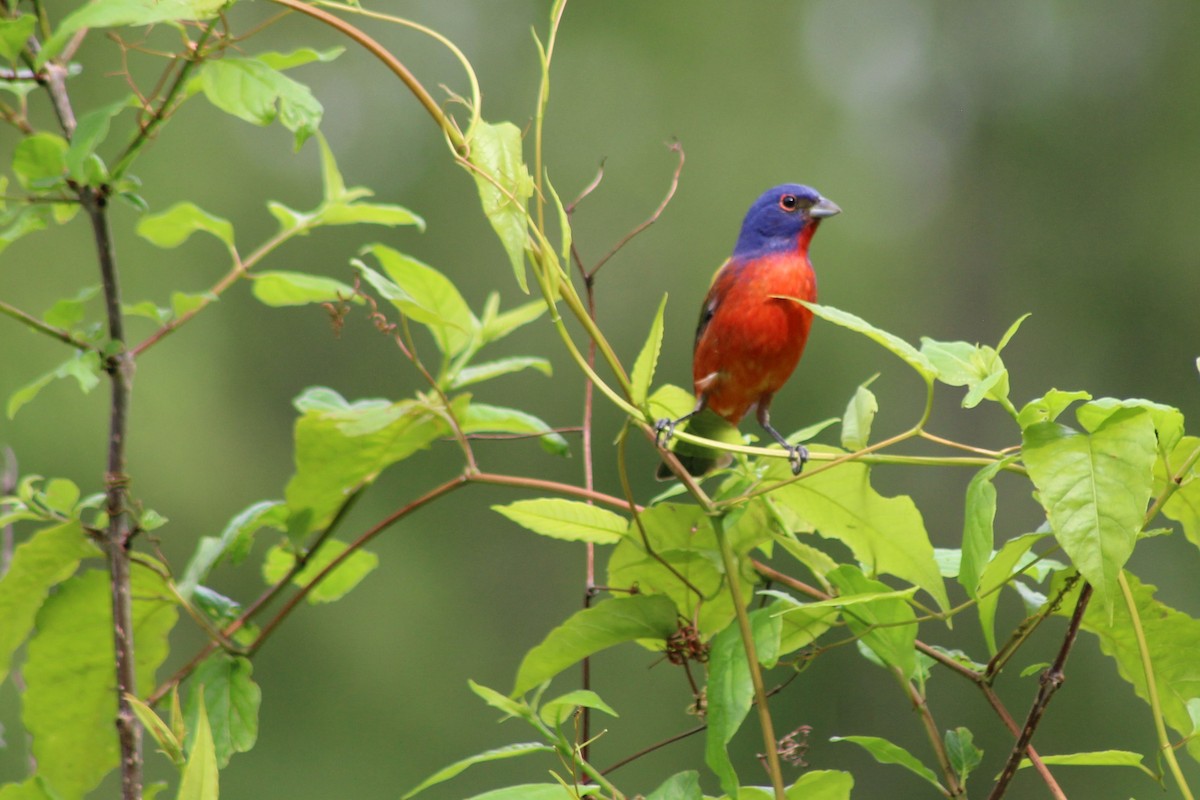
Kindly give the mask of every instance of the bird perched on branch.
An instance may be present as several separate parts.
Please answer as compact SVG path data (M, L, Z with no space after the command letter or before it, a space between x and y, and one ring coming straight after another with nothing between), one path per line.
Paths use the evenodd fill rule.
M677 419L661 418L656 426L658 444L669 442L677 425L688 420L688 432L707 438L726 422L735 427L751 408L756 408L757 421L767 433L787 451L793 474L799 474L809 455L805 447L791 444L770 423L769 408L773 395L782 387L802 356L813 315L799 300L816 302L816 279L807 251L820 220L840 213L840 208L807 185L783 184L763 193L748 210L731 257L716 273L703 305L695 337L693 375L696 404L692 412ZM693 475L702 475L719 464L720 452L678 441L672 449L683 466ZM661 480L672 476L665 462L657 472Z

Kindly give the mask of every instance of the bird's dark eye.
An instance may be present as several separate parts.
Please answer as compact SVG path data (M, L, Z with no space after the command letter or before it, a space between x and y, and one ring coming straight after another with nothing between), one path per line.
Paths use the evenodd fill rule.
M795 195L789 194L784 194L779 201L779 207L786 212L793 212L799 207L799 200Z

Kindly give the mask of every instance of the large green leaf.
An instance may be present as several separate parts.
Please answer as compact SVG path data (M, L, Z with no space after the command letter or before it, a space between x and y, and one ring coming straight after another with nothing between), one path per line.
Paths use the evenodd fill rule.
M936 774L905 749L883 738L874 736L834 736L829 740L836 742L844 741L856 744L868 751L877 761L883 764L893 764L901 766L930 783L944 793Z
M871 339L902 359L921 375L928 383L937 375L937 369L926 355L898 336L878 328L852 313L828 306L802 301L815 315L833 323L864 335Z
M845 605L842 616L850 629L884 664L899 669L906 678L913 679L918 673L918 663L915 642L918 629L915 612L905 599L888 595L891 587L881 582L867 578L854 565L843 565L825 576L845 595L869 597L865 602ZM870 597L873 592L879 596Z
M0 620L4 621L0 628L0 683L7 677L12 656L32 630L36 614L53 588L73 575L82 559L100 555L99 551L89 538L84 535L81 525L77 521L37 531L28 541L15 548L8 570L0 581Z
M234 753L249 751L254 746L258 732L258 716L262 692L252 679L252 665L248 659L219 652L207 657L189 678L189 693L184 709L187 731L186 749L193 755L201 741L200 718L205 715L211 728L211 745L214 749L216 763L222 768L226 766Z
M534 184L522 157L522 137L520 129L511 123L490 124L481 121L472 128L469 157L484 212L501 241L520 287L527 292L528 288L524 260L528 240L526 210L528 201L533 196Z
M112 606L107 572L87 571L61 584L57 592L46 600L37 616L37 632L29 641L23 675L26 685L22 718L33 739L32 754L37 760L39 775L65 800L77 799L93 789L119 762L118 742L112 730L117 706L113 685L114 652ZM132 572L133 628L138 695L146 693L154 686L155 671L168 654L167 638L179 615L160 574L135 564Z
M315 98L309 88L258 59L227 56L219 60L206 62L197 79L200 88L211 103L229 114L258 125L267 126L278 117L284 126L294 133L297 149L310 136L316 132L323 114L323 107Z
M548 537L570 541L584 541L602 544L613 544L621 540L628 527L628 519L618 514L586 503L558 498L541 498L514 502L504 506L495 505L491 508L524 528Z
M68 142L57 134L45 133L37 133L21 139L12 152L12 170L23 188L33 190L55 187L64 179L67 171L66 156L68 149Z
M949 608L948 597L921 514L909 496L883 497L870 486L868 466L854 462L849 462L810 475L781 487L772 494L774 498L816 529L822 537L840 540L849 547L868 573L887 573L908 581L929 593L943 610ZM775 464L768 470L768 478L782 480L792 477L783 464ZM809 449L816 452L841 453L833 448L814 446Z
M739 626L732 623L713 638L709 653L706 695L707 721L705 758L707 764L717 776L723 790L732 795L737 795L738 777L726 749L751 708L754 696L749 664ZM781 634L781 620L772 609L758 609L750 614L756 654L761 663L771 666L777 658Z
M530 434L537 435L539 443L546 452L561 456L569 455L569 444L562 435L551 429L549 425L537 417L521 410L480 403L471 403L459 417L459 421L464 433L491 433Z
M1107 750L1064 754L1050 755L1040 754L1040 760L1047 765L1092 766L1117 766L1132 767L1140 770L1156 781L1160 781L1160 777L1142 763L1145 757L1141 753L1119 750ZM1023 758L1019 764L1019 768L1026 768L1032 766L1032 762L1027 758Z
M617 644L638 639L666 640L677 628L675 607L666 597L647 595L635 595L609 599L574 614L547 635L543 642L528 652L521 663L511 696L518 697L590 655Z
M161 213L143 217L138 223L137 234L161 248L173 248L182 244L195 232L200 231L208 233L228 246L232 246L234 241L234 230L232 224L227 220L208 213L190 201L178 203Z
M1022 456L1057 539L1084 577L1093 585L1099 605L1110 615L1117 595L1117 577L1132 552L1150 498L1156 454L1155 431L1152 416L1141 408L1123 408L1110 415L1088 435L1052 422L1037 423L1024 430Z

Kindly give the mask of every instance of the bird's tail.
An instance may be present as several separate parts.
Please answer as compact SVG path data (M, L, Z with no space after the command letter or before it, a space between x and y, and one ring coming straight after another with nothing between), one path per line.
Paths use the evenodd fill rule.
M700 477L717 468L727 466L732 460L732 456L727 452L694 444L675 438L669 448L684 467L691 475ZM742 439L736 427L709 409L705 409L689 419L681 429L696 436L742 445ZM658 466L656 476L658 480L668 480L675 476L665 462Z

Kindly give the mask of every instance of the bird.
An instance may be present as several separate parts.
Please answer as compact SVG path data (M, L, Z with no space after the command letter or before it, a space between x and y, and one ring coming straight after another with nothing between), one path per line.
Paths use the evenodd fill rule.
M799 301L816 302L818 283L807 252L820 221L842 212L839 206L807 185L788 183L767 190L749 207L730 258L716 272L702 306L694 342L693 366L694 410L676 419L664 418L656 421L656 445L667 446L677 425L689 420L688 431L708 439L726 423L735 427L753 407L759 426L786 450L793 474L799 474L808 458L806 447L791 444L770 422L769 408L773 397L791 375L805 349L813 313ZM729 462L715 450L677 441L672 451L691 475L700 476ZM667 480L674 474L665 462L658 468L658 479Z

